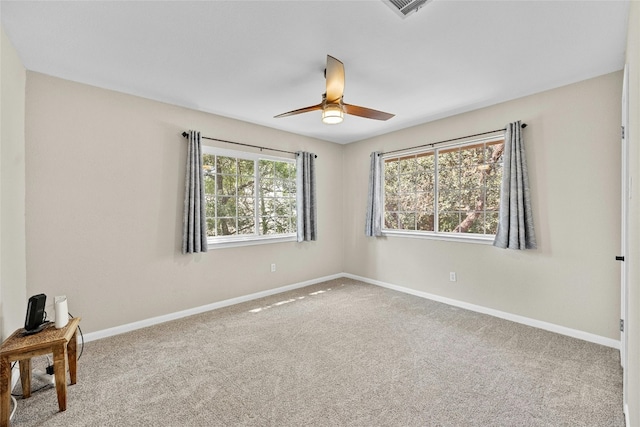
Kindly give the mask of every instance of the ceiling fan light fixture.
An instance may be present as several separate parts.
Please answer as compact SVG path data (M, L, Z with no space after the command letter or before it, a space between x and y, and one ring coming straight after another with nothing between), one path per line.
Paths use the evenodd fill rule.
M341 106L336 104L330 104L325 106L322 112L322 122L326 124L338 124L343 121L344 115Z
M319 110L322 110L322 122L326 124L338 124L342 122L345 114L355 115L364 118L386 121L395 115L360 106L343 103L344 81L344 67L342 62L327 54L327 66L325 70L326 90L322 97L322 102L318 104L294 110L274 116L274 118L286 117Z

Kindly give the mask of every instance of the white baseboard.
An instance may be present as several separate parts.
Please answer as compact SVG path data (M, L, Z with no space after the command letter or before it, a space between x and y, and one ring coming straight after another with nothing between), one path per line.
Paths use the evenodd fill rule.
M480 313L489 315L522 324L553 332L620 350L620 341L613 339L566 327L497 310L452 299L428 293L375 280L351 274L346 273L342 276L349 278L424 298L457 307Z
M625 403L623 406L623 410L625 418L625 423L626 427L631 427L630 423L629 414L629 409L628 404Z
M13 369L11 373L11 379L10 392L14 389L18 382L20 378L20 372L18 366L16 365Z
M342 274L336 274L319 278L264 291L217 302L185 310L143 320L106 329L90 333L84 334L84 341L87 342L104 338L124 333L162 323L213 310L257 299L304 287L330 280L346 277Z
M347 273L340 273L255 293L164 315L90 333L84 335L85 342L91 341L108 337L197 314L265 297L327 281L344 277L383 287L461 308L549 331L620 350L620 341L546 322L452 299L368 278Z

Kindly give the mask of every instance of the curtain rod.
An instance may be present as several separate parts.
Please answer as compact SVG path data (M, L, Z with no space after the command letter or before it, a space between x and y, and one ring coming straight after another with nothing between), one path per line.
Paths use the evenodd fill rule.
M433 146L440 144L454 141L473 137L485 135L507 130L503 128L494 130L466 136L445 140L432 143L415 146L402 149L394 150L377 154L380 156L388 154L410 150L418 148ZM521 126L521 128L526 128L528 124L524 123Z
M202 139L206 139L214 141L244 146L255 148L262 150L266 150L279 152L297 155L297 153L289 151L271 148L254 145L226 140L208 137L204 136L201 136ZM183 132L182 135L185 138L189 136L188 132ZM316 157L317 159L317 155L313 155Z

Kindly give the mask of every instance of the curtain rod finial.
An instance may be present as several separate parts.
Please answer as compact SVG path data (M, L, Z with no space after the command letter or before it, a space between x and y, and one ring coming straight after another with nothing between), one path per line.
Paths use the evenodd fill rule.
M187 137L188 135L188 133L187 132L183 132L181 135L184 137Z
M527 124L526 123L522 123L521 128L526 128L527 126Z

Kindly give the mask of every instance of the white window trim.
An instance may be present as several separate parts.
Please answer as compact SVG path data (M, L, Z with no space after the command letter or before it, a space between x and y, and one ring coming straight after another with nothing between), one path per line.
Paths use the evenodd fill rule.
M247 235L225 236L211 236L207 237L208 250L221 249L225 248L278 243L287 242L297 242L297 233L285 233L287 234L267 235L261 235L257 234ZM202 154L207 154L232 157L241 159L257 161L260 160L272 160L291 163L295 165L295 159L262 154L263 153L251 153L202 145ZM254 227L258 227L257 223Z
M392 237L413 238L431 240L451 241L473 243L479 244L492 245L495 239L495 235L486 235L462 233L438 232L440 233L410 230L400 230L382 229L382 235L388 237Z
M250 160L257 160L261 159L282 161L291 163L295 165L295 159L258 153L252 153L220 148L204 145L202 145L202 154L210 154L233 157L245 159Z
M236 247L257 245L290 242L297 242L297 233L289 233L289 234L258 236L236 236L230 237L226 236L222 237L210 237L207 239L208 243L208 249L219 249L231 247Z
M419 239L462 242L488 245L492 245L495 239L495 234L484 234L462 233L424 231L410 230L401 230L384 228L384 216L385 212L383 209L383 227L381 231L383 236L388 237L415 238ZM484 143L501 140L505 140L503 134L468 140L461 142L454 142L446 144L440 144L436 147L412 149L382 155L382 160L396 158L409 155L433 151L455 147L463 147L480 143ZM438 221L438 210L434 211L434 221ZM434 184L437 189L438 181L437 173L434 179ZM383 183L385 178L384 174L386 167L383 171ZM382 203L384 207L384 191ZM437 165L437 157L434 159Z

